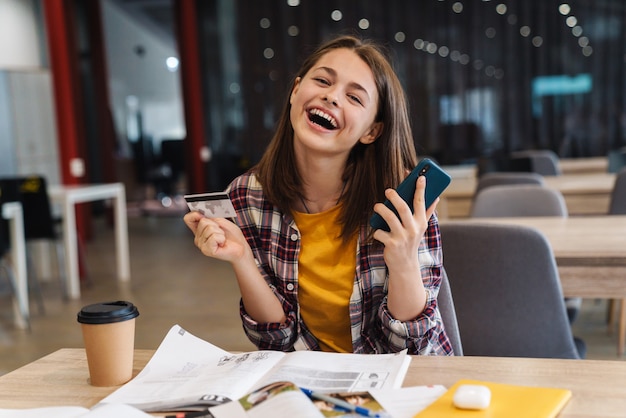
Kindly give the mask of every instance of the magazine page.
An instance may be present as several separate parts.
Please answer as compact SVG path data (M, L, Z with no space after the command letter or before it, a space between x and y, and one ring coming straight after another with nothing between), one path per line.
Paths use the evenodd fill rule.
M368 391L374 389L397 388L401 387L412 357L405 352L386 354L368 354L334 353L314 351L295 351L287 354L255 387L278 381L290 381L300 387L317 391L338 392Z
M234 355L194 336L176 324L170 330L145 368L132 380L102 400L101 403L129 404L145 411L164 411L206 409L207 405L214 405L225 400L237 399L249 392L256 381L265 374L283 357L285 353L274 351L261 351Z
M285 417L291 416L301 418L323 418L324 416L316 407L312 401L295 385L290 382L274 382L274 383L264 386L250 393L237 401L210 408L210 411L214 418L252 418Z

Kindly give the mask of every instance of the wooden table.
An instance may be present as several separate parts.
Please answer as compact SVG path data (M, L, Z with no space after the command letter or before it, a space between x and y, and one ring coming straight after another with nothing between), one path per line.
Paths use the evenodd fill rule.
M606 215L604 216L584 216L563 218L555 217L484 218L450 220L442 219L441 223L458 222L482 222L523 225L538 229L546 236L552 247L558 267L563 291L565 296L589 298L621 299L618 340L618 356L624 353L626 334L626 275L626 216Z
M558 176L544 176L546 186L560 191L564 196L567 206L570 215L600 215L607 214L610 202L611 194L614 186L616 175L613 173L594 173L589 174L565 174Z
M522 385L564 388L572 390L573 396L559 417L564 418L583 418L624 417L626 409L626 362L598 360L574 360L468 357L442 357L418 356L413 359L404 382L404 386L439 384L449 387L460 379L473 379ZM10 373L0 377L0 408L29 408L64 405L91 407L117 388L92 387L87 383L88 371L84 349L61 349ZM135 350L134 376L142 369L155 350Z
M608 213L610 198L616 177L614 173L592 173L590 174L565 174L558 176L544 176L546 186L560 191L563 195L570 215L598 215ZM441 196L440 211L440 217L457 218L465 218L470 215L471 207L477 184L477 178L469 176L461 176L453 178L451 183Z
M104 184L80 185L72 186L50 185L48 191L51 198L54 202L60 205L62 210L65 251L65 263L67 278L67 295L74 300L80 298L80 284L76 227L75 205L79 203L90 202L101 200L113 200L117 264L117 272L119 281L130 281L130 262L125 189L123 183L108 183Z
M563 158L559 159L559 164L562 174L598 173L606 173L608 170L608 159L605 155L601 157L571 158Z

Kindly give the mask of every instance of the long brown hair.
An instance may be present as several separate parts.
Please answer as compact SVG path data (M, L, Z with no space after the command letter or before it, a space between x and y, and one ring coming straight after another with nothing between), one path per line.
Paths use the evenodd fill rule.
M291 84L292 89L296 78L305 76L310 69L327 53L336 49L345 48L355 52L372 70L377 89L379 100L376 121L383 122L383 129L379 137L371 144L357 143L350 152L343 176L346 187L341 199L343 205L340 219L343 225L341 237L345 242L358 230L360 226L368 221L373 212L373 206L376 202L384 200L384 189L392 187L396 187L417 162L408 112L408 107L404 91L383 48L372 41L358 38L354 36L344 35L335 38L323 44L306 59ZM290 106L289 95L286 100L274 135L265 153L255 168L256 174L269 200L284 212L292 212L295 203L302 198L302 180L297 168L293 142L294 131L290 121Z

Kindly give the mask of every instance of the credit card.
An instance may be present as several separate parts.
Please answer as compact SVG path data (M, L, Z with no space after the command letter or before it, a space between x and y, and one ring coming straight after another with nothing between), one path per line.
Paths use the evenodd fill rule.
M197 211L201 213L206 217L211 218L231 218L235 217L235 210L231 202L227 193L223 192L215 192L211 193L207 193L187 195L184 196L188 206L191 211Z

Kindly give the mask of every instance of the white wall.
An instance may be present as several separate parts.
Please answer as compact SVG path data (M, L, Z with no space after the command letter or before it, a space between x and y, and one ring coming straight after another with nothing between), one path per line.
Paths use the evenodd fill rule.
M42 68L41 53L46 48L41 43L37 3L33 0L0 0L0 174L5 176L39 174L46 176L50 184L58 184L60 180L60 172L58 158L58 146L51 77L48 68Z
M3 127L0 131L0 148L7 153L0 156L0 175L28 175L37 174L45 176L49 184L60 184L61 178L59 163L57 133L53 99L51 76L47 69L40 70L0 71L0 108L5 110L0 116L0 123Z
M112 111L119 139L126 138L127 117L129 113L126 104L126 97L134 96L138 99L139 107L143 117L143 129L145 134L152 136L155 142L155 148L159 149L160 141L164 138L184 137L185 130L179 72L169 72L165 63L167 58L171 56L178 57L178 52L142 26L112 1L103 0L102 7L104 35L108 66L110 95L113 108ZM140 45L144 52L141 56L135 51Z
M40 51L37 23L33 0L0 0L0 69L36 68L41 66Z

